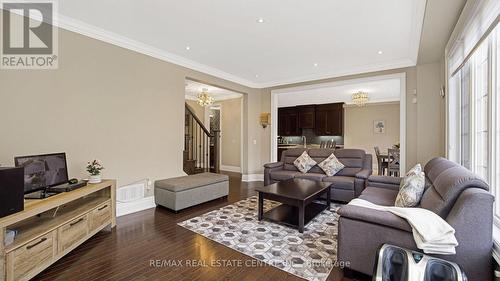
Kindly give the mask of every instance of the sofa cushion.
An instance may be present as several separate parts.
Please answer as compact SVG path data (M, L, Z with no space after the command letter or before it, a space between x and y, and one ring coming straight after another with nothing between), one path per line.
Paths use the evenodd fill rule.
M323 178L327 176L325 174L317 173L309 173L311 172L304 174L300 174L300 173L295 175L295 178L307 179L312 180L318 181L322 181Z
M325 182L330 182L333 184L332 187L335 188L347 190L354 190L354 183L355 179L354 177L338 176L333 176L329 177L324 177L323 180Z
M327 176L332 176L336 174L345 167L336 157L333 152L330 156L318 164L319 167L324 171Z
M317 162L312 159L308 154L307 151L304 151L294 162L294 164L300 172L304 173L304 174L308 172L311 168L317 164Z
M394 206L395 200L398 193L398 191L383 188L373 187L367 186L369 187L365 188L359 197L361 199L363 199L378 205L389 206Z
M300 175L301 173L297 171L279 170L275 171L271 171L270 174L270 178L274 180L282 181L285 180L292 179L296 176L294 175Z
M402 181L400 189L396 198L395 205L397 207L413 207L418 206L422 197L424 191L425 183L425 175L423 171L413 170L408 173Z
M409 177L409 176L418 174L423 171L422 170L421 164L417 164L409 170L405 175L405 177Z
M428 186L423 195L419 206L434 212L443 218L447 216L460 194L467 188L480 188L489 191L489 187L487 183L467 169L453 162L443 158L439 157L433 159L427 163L424 169L428 179Z
M308 154L318 163L322 162L323 161L329 157L330 155L334 153L335 149L321 148L317 148L315 149L310 149L308 150Z
M284 168L285 170L294 171L298 171L298 170L294 164L294 162L303 152L307 150L306 148L293 148L287 150L283 152L282 156L282 160L284 163Z
M408 232L412 232L412 228L406 220L389 212L376 210L358 206L350 205L344 205L337 211L340 216L352 219L373 223L398 229L403 230Z
M340 171L339 171L337 175L342 176L349 176L354 177L357 173L363 169L365 159L366 155L365 151L360 149L339 149L334 152L337 159L346 167Z

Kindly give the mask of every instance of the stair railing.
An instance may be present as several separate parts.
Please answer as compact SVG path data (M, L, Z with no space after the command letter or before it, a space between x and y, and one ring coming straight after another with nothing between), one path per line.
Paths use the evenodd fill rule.
M186 103L185 108L185 137L184 160L184 171L188 174L203 172L212 172L219 173L220 171L219 157L220 153L220 131L216 130L211 133L204 125L188 105ZM194 170L185 167L187 162L194 163Z

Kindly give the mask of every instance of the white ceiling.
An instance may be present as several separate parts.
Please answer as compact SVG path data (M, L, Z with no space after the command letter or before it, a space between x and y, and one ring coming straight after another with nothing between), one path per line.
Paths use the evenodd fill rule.
M260 88L330 77L416 65L417 56L426 0L319 0L313 1L291 0L210 0L184 0L180 1L168 0L75 0L58 2L60 15L57 24L64 28L184 66L252 87ZM259 18L265 19L263 23L257 23Z
M209 85L194 81L190 80L186 80L185 87L185 95L186 99L197 100L197 96L203 89L207 89L207 92L217 101L237 98L241 98L243 95L239 93L225 89Z
M361 91L368 93L369 99L368 103L389 102L400 101L401 86L399 78L383 78L378 80L359 82L355 80L347 80L340 83L331 83L317 84L310 86L286 89L278 94L278 107L283 107L310 104L320 104L340 102L344 102L348 104L352 104L352 94Z

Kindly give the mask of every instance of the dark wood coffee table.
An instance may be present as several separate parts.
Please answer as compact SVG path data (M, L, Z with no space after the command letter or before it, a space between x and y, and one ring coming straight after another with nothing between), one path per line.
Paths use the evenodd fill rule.
M321 182L305 179L290 179L292 180L283 181L266 186L255 188L259 195L258 212L258 217L259 221L265 218L272 221L298 228L299 232L303 233L305 225L324 210L330 208L330 187L331 183ZM274 200L283 204L270 210L264 214L263 211L263 199ZM327 198L325 205L314 201L327 192Z

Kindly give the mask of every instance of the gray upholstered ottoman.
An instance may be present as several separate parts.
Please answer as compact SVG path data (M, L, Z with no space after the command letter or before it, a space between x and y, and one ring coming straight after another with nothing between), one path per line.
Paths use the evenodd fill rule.
M155 197L155 203L170 209L176 211L222 197L227 196L229 191L229 177L226 175L210 173L201 173L192 175L185 176L155 181L155 187L154 191Z

